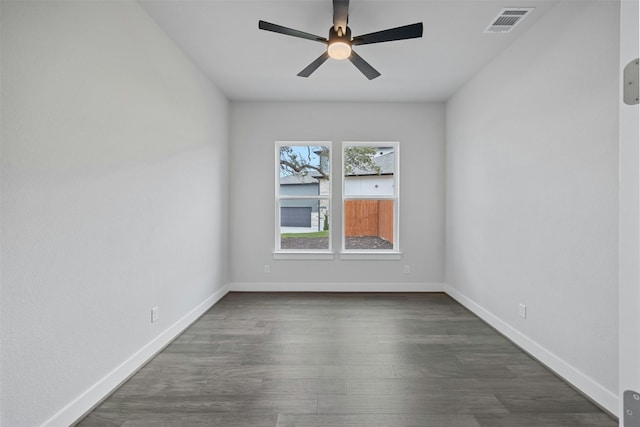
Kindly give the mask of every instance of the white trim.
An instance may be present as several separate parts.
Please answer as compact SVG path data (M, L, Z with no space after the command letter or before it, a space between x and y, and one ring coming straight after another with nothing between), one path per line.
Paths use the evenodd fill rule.
M377 260L381 261L388 260L401 260L402 256L402 252L396 252L382 251L378 252L368 251L352 251L347 251L340 253L340 260Z
M345 200L390 200L394 201L396 200L396 196L383 195L346 195L342 198Z
M76 422L94 408L105 398L135 373L174 339L223 297L229 292L228 285L224 286L206 299L192 310L139 350L104 377L42 424L43 427L66 426Z
M325 200L330 201L330 197L326 196L302 195L280 195L279 198L281 200L304 200L308 199L315 200Z
M628 390L640 390L640 305L640 168L639 164L640 152L638 145L640 137L640 106L623 104L622 82L620 82L619 109L619 230L618 234L619 244L619 263L618 296L619 300L618 321L619 344L618 351L619 358L618 391L620 397ZM628 63L640 55L639 25L640 7L637 0L621 0L620 5L620 77ZM620 399L619 414L625 414L623 403L624 399Z
M591 378L536 342L524 335L513 327L458 291L450 285L445 283L443 291L464 306L536 359L587 396L603 408L614 415L618 413L618 396L613 393Z
M610 413L617 414L619 402L618 397L595 381L537 343L524 335L496 316L446 283L281 283L234 282L224 286L143 347L90 388L41 425L45 427L66 426L75 422L90 411L114 390L131 377L134 373L229 292L233 291L246 292L444 292L464 306L572 385L592 399Z
M277 282L237 282L229 284L229 291L250 292L444 292L444 283L307 283L293 282L289 283Z
M306 252L300 251L301 252L287 251L274 251L271 257L275 260L334 260L334 253L329 251L324 252L320 251L314 252L310 251Z

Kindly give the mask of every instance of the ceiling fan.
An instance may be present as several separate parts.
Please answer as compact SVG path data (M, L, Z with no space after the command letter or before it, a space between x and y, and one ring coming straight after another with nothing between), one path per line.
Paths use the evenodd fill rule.
M348 18L349 0L333 0L333 25L329 30L329 37L326 38L275 24L260 20L259 29L319 42L327 45L327 49L323 54L296 75L307 78L329 58L341 60L349 59L370 81L381 74L355 52L351 47L362 45L422 37L423 31L423 24L419 23L388 29L354 37L351 37L351 30L348 26Z

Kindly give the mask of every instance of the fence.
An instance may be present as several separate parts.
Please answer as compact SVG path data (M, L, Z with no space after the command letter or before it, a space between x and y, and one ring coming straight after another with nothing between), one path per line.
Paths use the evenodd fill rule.
M391 200L347 200L345 203L344 216L345 214L345 237L378 236L392 243L393 243L393 220L394 202Z

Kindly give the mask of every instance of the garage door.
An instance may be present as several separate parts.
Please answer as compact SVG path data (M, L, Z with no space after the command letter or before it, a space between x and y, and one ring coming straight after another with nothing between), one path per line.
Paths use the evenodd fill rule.
M281 226L286 227L311 227L311 215L312 207L281 207Z

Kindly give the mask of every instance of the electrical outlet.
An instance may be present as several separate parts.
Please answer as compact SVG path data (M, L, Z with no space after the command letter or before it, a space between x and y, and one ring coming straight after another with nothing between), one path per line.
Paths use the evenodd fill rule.
M270 270L270 265L264 265L264 273L268 273L272 272Z
M411 272L411 266L409 265L405 265L404 268L404 273L406 274L410 274Z
M522 304L519 304L518 311L518 313L521 318L526 319L527 315L527 312L526 305Z
M153 323L157 321L158 320L159 312L159 308L156 306L151 309L151 323Z

